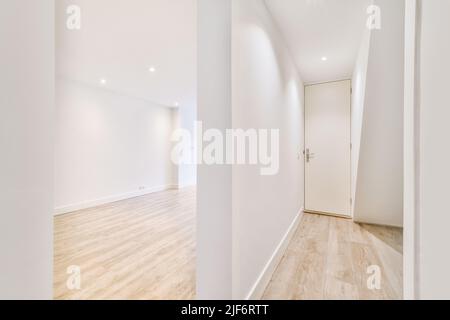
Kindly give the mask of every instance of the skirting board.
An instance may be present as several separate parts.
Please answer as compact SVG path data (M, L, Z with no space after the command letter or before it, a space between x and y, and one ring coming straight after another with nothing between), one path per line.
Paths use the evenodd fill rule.
M271 280L272 276L282 259L296 231L303 216L304 210L302 207L291 224L286 233L277 247L273 254L264 268L250 292L245 300L259 300L262 298L267 286Z
M188 184L181 184L176 186L175 189L179 189L190 188L195 187L198 185L195 183L190 183Z
M164 186L155 187L143 190L129 192L124 194L106 197L94 200L92 200L76 204L59 207L55 209L54 215L61 215L69 213L102 205L128 199L145 195L153 193L158 192L175 189L178 189L178 186L174 185L166 185Z

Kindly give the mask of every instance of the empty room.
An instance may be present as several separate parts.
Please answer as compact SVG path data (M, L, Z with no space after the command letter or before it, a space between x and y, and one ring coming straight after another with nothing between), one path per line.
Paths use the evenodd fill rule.
M196 177L195 166L177 163L172 157L173 133L178 129L192 130L196 115L196 87L195 10L194 1L176 0L127 1L77 0L79 1L56 1L56 112L54 254L54 298L62 299L195 299L195 191Z

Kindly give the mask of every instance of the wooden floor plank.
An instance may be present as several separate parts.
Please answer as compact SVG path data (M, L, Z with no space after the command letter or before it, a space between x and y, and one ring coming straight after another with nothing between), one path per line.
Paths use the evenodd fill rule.
M164 300L169 299L182 300L195 298L195 188L172 190L139 197L55 217L54 240L54 299L72 299L87 300L110 299L149 299ZM73 265L81 267L81 290L69 290L66 284L68 277L67 268Z
M274 274L264 294L263 299L272 300L358 300L383 300L402 299L402 230L397 228L355 224L352 220L321 215L305 214L284 256ZM381 271L381 290L372 290L367 287L368 273L368 267L375 265L379 266Z
M195 299L195 189L166 191L55 217L54 295L56 299L142 299ZM312 214L305 214L264 295L264 299L318 300L327 299L402 299L402 233L401 229L355 224L351 220ZM68 290L66 283L68 277L67 268L73 265L80 266L82 274L82 285L80 290ZM367 268L372 265L380 266L382 273L381 290L370 290L367 286Z

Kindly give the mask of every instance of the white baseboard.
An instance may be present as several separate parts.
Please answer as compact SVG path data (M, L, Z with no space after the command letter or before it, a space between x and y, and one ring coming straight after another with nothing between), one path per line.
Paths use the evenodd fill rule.
M171 185L170 184L169 189L175 190L179 190L187 188L192 188L198 186L195 184L188 184L184 185Z
M195 184L181 184L183 185L178 185L177 188L180 189L195 187L197 185Z
M260 300L263 296L264 292L272 277L277 267L281 261L289 244L293 237L303 216L304 209L302 207L289 227L286 233L279 244L264 268L251 290L246 299L247 300Z
M161 186L150 188L143 190L133 191L118 195L105 197L103 198L92 200L87 201L76 204L69 205L55 208L54 215L60 215L69 213L102 205L114 202L128 199L145 195L149 194L178 188L178 186L170 185L164 185L166 186Z

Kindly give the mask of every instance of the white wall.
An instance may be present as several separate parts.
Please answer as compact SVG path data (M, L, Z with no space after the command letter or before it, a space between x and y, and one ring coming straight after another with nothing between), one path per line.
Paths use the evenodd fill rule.
M178 113L178 126L183 129L189 131L194 140L196 139L196 135L195 124L197 120L197 103L195 102L188 105L183 105L179 108ZM178 186L181 188L185 187L194 186L197 184L197 167L195 163L193 164L180 164L178 167ZM195 141L191 146L192 148L191 152L195 155L196 151Z
M198 165L197 207L197 299L231 299L232 295L232 217L231 180L232 170L231 166L212 165L214 166ZM204 129L213 128L224 130L231 127L231 0L197 0L198 16L198 87L198 120L203 121Z
M354 219L359 222L398 226L403 226L403 113L404 49L404 12L405 5L403 0L396 1L388 0L375 0L373 4L381 6L382 30L373 30L371 35L365 94L365 99L356 188Z
M163 190L174 184L175 179L170 156L173 109L157 106L142 100L114 93L105 89L92 87L58 77L56 106L57 116L55 163L55 208L58 213L65 212L158 190Z
M52 299L53 223L53 136L54 114L54 1L50 0L35 1L12 0L1 2L0 11L0 192L0 299Z
M352 153L351 157L352 177L352 199L355 199L356 195L357 176L358 172L362 126L363 120L365 99L366 85L367 72L370 44L370 38L371 34L370 29L366 28L364 32L355 67L352 78L352 100L351 123L351 131ZM352 202L352 216L354 213L354 207L355 201Z
M233 4L232 79L233 105L232 110L233 128L280 129L280 172L273 176L260 176L260 166L233 166L233 235L234 239L233 256L233 268L234 298L243 299L254 293L262 286L255 286L284 237L302 209L304 196L303 179L303 156L299 157L304 147L303 126L303 97L304 87L288 50L263 1L259 0L234 0ZM263 282L268 279L261 277Z
M448 79L450 72L450 43L448 35L450 28L450 2L446 0L427 0L420 2L421 9L420 45L419 49L420 61L420 83L418 95L420 106L420 112L419 116L420 126L417 132L419 136L419 148L420 152L419 165L420 196L417 200L419 204L419 263L418 267L420 280L419 289L421 299L450 299L450 259L448 247L450 240L450 234L448 230L450 225L449 207L450 155L448 140L450 133L449 83Z

